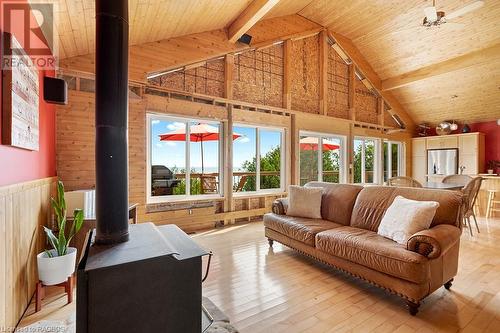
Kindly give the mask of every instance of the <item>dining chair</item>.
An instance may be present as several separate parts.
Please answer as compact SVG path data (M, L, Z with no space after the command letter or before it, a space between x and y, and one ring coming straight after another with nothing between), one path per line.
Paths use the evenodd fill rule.
M465 186L462 191L466 197L466 201L464 205L464 214L463 216L465 225L468 225L471 236L473 236L473 234L470 220L471 216L474 220L476 228L478 233L480 232L474 210L474 205L478 195L481 185L483 178L479 177L475 177L470 180Z
M399 177L394 177L390 178L386 181L386 185L390 186L403 187L413 187L422 188L422 185L416 180L410 177L402 176L397 176Z
M455 175L449 175L445 177L442 179L442 183L448 183L466 185L472 180L472 177L471 177L467 175L453 174Z

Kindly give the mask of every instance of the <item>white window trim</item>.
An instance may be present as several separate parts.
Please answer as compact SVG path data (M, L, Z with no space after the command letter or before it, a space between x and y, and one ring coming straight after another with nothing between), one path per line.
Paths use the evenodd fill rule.
M253 124L248 124L234 123L232 128L241 127L255 129L256 131L256 191L236 192L235 193L233 189L233 196L246 196L250 194L266 194L279 193L284 192L286 181L286 158L285 154L286 136L285 128L279 127L265 126ZM280 187L272 189L261 189L260 186L260 140L260 130L266 130L280 132ZM234 164L233 166L233 172L234 170Z
M383 149L381 149L381 139L376 137L354 136L352 141L353 143L351 149L354 158L354 144L355 140L362 140L361 161L361 183L357 183L355 184L367 185L380 184L381 177L380 172L383 168L382 161L383 163ZM374 159L375 159L373 164L374 168L373 173L373 183L366 183L365 157L366 141L374 141Z
M146 173L146 204L169 202L190 201L213 199L219 199L224 196L224 192L222 184L224 184L224 170L222 162L224 151L223 145L224 143L224 139L219 139L219 145L218 149L219 153L219 163L218 167L219 179L219 193L215 194L208 194L190 195L190 175L191 171L190 166L190 142L185 141L186 167L186 174L185 178L186 186L186 195L174 195L152 196L151 193L151 168L152 164L151 129L151 124L152 120L171 121L176 121L185 123L201 121L205 121L208 123L218 124L220 132L220 138L224 138L224 129L223 122L218 120L201 118L191 118L181 117L174 115L167 115L159 113L148 112L146 114L146 141L147 147L146 158L147 162ZM186 137L189 137L190 126L186 126Z
M347 164L347 149L345 149L347 140L346 136L333 133L327 133L308 131L299 131L298 146L299 144L299 156L300 154L300 138L303 136L315 137L319 138L318 168L318 181L323 181L323 165L322 161L323 143L323 139L333 139L340 140L340 160L339 179L339 183L347 183L347 173L346 171L348 167ZM299 176L300 174L300 162L299 164Z
M406 166L405 162L406 150L406 146L404 142L399 141L387 140L383 142L388 144L388 154L387 152L388 159L387 163L388 169L388 178L392 178L392 145L398 145L398 165L397 176L406 176ZM385 165L383 165L382 172L382 180L384 177L384 169ZM385 161L382 162L385 164ZM382 154L383 157L383 151Z

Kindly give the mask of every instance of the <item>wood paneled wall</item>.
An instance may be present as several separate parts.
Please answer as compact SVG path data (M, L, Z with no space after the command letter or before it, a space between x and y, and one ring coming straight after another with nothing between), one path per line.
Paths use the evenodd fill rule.
M197 93L220 97L223 97L224 93L224 79L225 75L224 66L224 58L219 59L215 59L199 65L197 67L173 72L150 79L148 83L164 87L188 92Z
M327 76L328 84L328 89L327 93L328 95L327 114L330 116L345 119L349 119L349 67L331 46L328 50Z
M36 255L44 249L42 225L48 225L50 214L50 197L54 190L56 177L47 178L8 186L0 188L0 330L10 331L15 326L27 307L35 291L35 284L38 280L37 273Z
M292 109L295 110L310 113L319 113L319 36L315 36L294 41L292 41L290 78L291 80Z
M233 91L232 95L234 99L259 104L281 107L283 98L283 45L275 45L264 49L243 52L235 56L234 66L233 81L232 87Z

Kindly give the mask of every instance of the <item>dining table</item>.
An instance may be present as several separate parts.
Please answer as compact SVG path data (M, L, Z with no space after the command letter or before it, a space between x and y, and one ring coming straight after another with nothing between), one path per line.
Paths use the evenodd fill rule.
M422 183L422 188L434 189L453 190L459 190L463 189L464 185L462 184L452 183L432 182L426 182Z

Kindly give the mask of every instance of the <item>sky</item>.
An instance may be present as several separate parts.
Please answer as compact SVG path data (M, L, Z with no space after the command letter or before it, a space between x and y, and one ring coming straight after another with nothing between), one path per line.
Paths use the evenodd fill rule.
M152 152L152 165L164 165L170 168L176 167L181 168L185 168L185 155L186 143L183 141L159 141L159 135L171 132L185 127L184 123L180 122L160 120L152 120L151 125L151 130L152 142L151 146ZM233 153L233 160L234 170L240 170L243 163L254 158L256 151L256 132L255 128L239 126L235 124L233 132L242 136L234 140ZM218 141L207 141L203 143L204 166L205 172L216 172L219 164L219 145ZM260 130L260 148L262 156L280 144L281 136L281 132L265 129ZM195 168L197 171L201 171L201 144L198 142L192 142L190 147L191 163L191 169ZM209 123L213 126L218 126L218 123Z

